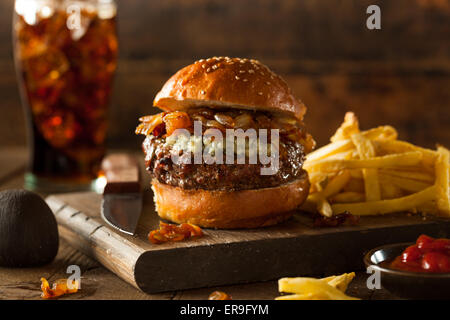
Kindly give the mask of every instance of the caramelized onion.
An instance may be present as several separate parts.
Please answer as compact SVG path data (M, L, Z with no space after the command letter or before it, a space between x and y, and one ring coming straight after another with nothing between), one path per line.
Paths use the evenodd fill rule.
M223 113L217 113L216 115L215 113L214 119L218 122L223 125L231 128L234 127L234 122L233 118Z
M136 129L136 134L141 134L148 135L152 133L154 129L163 123L163 118L166 113L165 112L154 115L141 117L139 120L142 122Z
M232 300L232 297L226 293L221 291L214 291L209 295L208 300Z
M244 113L244 114L237 116L234 120L234 127L236 128L240 128L245 129L255 127L254 122L252 118L248 113Z
M163 120L166 126L166 132L169 137L176 129L187 129L191 127L192 125L191 119L187 113L179 111L175 111L167 114L163 117Z
M222 130L223 130L226 128L218 122L214 120L207 120L206 123L206 127L211 128L216 128Z
M213 110L206 108L199 108L201 109L197 109L192 112L192 115L200 115L208 119L212 119L214 118L214 114Z
M203 123L201 124L205 124L207 120L205 119L206 118L200 115L196 114L194 115L191 116L191 117L193 121L199 121Z

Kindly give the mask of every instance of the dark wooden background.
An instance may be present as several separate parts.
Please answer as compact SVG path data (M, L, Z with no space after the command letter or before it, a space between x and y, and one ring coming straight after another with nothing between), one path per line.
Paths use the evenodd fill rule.
M142 138L133 135L138 116L152 112L152 99L167 78L179 68L197 59L217 55L251 57L259 59L285 78L295 92L309 108L306 119L307 126L320 144L325 144L342 119L346 110L355 110L365 128L388 123L397 127L401 137L431 148L437 142L450 146L450 40L450 0L444 0L282 0L242 0L238 1L220 0L171 0L159 1L137 0L118 0L120 56L110 111L109 146L137 149ZM0 0L0 101L1 105L0 130L0 146L22 145L26 143L22 107L21 109L12 58L11 27L13 0ZM382 12L382 29L371 31L366 28L366 7L371 4L379 4Z

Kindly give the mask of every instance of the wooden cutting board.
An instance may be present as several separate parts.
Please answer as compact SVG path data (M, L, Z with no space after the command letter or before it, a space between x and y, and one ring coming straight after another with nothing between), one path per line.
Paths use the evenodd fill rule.
M401 214L371 217L362 217L359 226L343 226L336 228L312 228L312 218L297 212L291 220L277 226L252 230L205 230L205 237L181 242L154 245L147 240L148 232L158 226L160 220L154 210L151 191L147 191L144 198L144 208L135 237L126 235L108 226L100 217L101 195L93 193L73 193L48 196L46 200L53 211L59 224L60 235L75 247L94 258L126 281L145 292L151 293L192 288L269 280L287 276L321 276L363 269L362 259L364 252L374 247L389 243L409 241L413 241L422 233L437 237L450 237L450 220L446 220L429 217L425 220L421 217Z

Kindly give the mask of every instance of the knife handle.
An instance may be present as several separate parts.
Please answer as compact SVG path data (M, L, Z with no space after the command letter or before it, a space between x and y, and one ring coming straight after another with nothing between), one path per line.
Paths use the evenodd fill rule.
M106 184L103 193L137 193L141 191L139 166L135 158L129 154L121 153L114 154L110 154L104 158L101 164L101 168L106 178Z

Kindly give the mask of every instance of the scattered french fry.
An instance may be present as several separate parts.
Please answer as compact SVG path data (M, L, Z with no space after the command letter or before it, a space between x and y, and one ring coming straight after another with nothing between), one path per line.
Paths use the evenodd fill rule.
M278 283L280 292L291 293L295 293L292 295L282 296L275 299L280 300L360 300L357 298L351 297L345 294L348 285L354 277L354 273L338 276L334 276L322 279L309 278L305 277L291 278L281 278Z
M312 212L318 212L325 216L336 215L347 211L355 215L367 215L386 214L403 211L436 215L450 217L450 199L449 195L450 165L450 152L441 145L436 151L416 146L408 142L397 140L398 133L392 126L382 126L364 131L360 131L358 119L353 113L347 113L342 124L331 138L331 143L309 154L303 168L308 171L311 183L310 194L302 209Z
M326 282L330 285L336 288L342 292L345 293L350 283L354 278L356 273L352 272L350 273L345 273L341 275L337 276L331 276L326 278L322 278L321 280Z
M328 296L326 295L315 294L311 293L306 293L308 294L293 294L280 296L275 298L275 300L328 300Z

